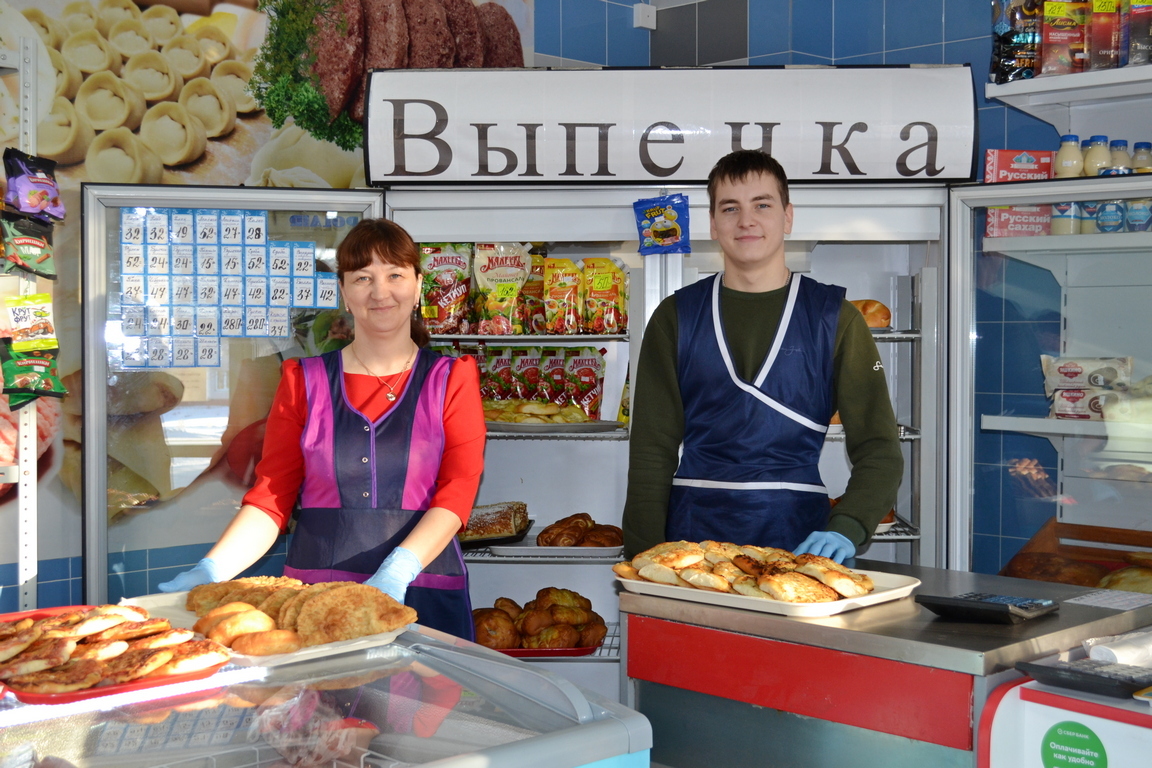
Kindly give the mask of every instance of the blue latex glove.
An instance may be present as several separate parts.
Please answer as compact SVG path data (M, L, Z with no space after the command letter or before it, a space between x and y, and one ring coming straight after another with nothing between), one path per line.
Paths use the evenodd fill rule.
M416 555L405 547L396 547L393 551L383 562L375 574L363 583L376 588L392 597L399 602L403 604L407 588L421 571L423 567Z
M177 575L171 580L157 585L159 590L163 592L173 592L186 591L200 585L223 580L223 575L220 571L220 565L210 558L204 558L193 568Z
M856 549L852 542L839 533L828 531L815 531L806 538L795 550L795 554L810 553L814 555L827 557L841 564L845 559L855 556Z

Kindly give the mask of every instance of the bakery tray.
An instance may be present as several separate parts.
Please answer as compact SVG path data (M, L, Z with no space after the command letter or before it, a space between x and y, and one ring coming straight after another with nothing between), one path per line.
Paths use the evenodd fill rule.
M584 434L610 432L619 430L624 426L624 422L614 421L594 421L562 424L558 423L528 423L500 422L488 421L486 425L488 433L503 434Z
M529 542L520 544L488 545L489 549L494 556L527 557L573 557L596 558L611 558L622 557L623 551L623 546L604 547L560 546L539 546L534 543L535 538Z
M225 664L221 663L203 670L186 674L157 677L146 677L124 683L53 694L24 692L9 687L0 682L0 695L8 691L18 700L27 704L61 704L93 698L205 678L213 674ZM10 622L28 618L36 620L74 611L83 611L90 610L95 606L87 605L75 605L30 610L14 613L0 614L0 621Z
M824 617L907 597L921 584L920 580L912 577L857 569L856 573L865 574L872 578L875 588L873 592L862 596L821 603L792 603L731 593L725 593L644 581L617 579L625 590L635 593L795 617Z
M407 628L403 627L394 631L352 639L303 648L293 653L258 656L232 653L231 663L240 666L270 667L310 660L362 649L388 645ZM192 628L198 618L195 613L184 608L187 592L162 593L121 600L123 604L140 606L147 609L153 617L167 618L174 627Z
M518 658L540 658L563 657L578 657L592 655L601 647L597 645L592 647L541 649L527 649L523 648L511 649L498 649L500 653Z
M529 518L529 526L519 533L511 536L478 539L474 539L467 541L458 541L462 550L476 549L480 548L489 547L493 545L508 545L523 541L531 530L535 522L534 518Z

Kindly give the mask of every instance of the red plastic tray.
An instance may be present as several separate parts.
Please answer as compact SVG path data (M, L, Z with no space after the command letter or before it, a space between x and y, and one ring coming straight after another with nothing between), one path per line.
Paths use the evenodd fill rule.
M500 652L510 656L521 658L562 657L575 657L591 655L601 646L600 645L591 647L541 649L496 649Z
M10 691L18 701L29 704L60 704L92 698L193 680L206 678L213 674L226 662L199 671L185 674L152 678L146 677L124 683L85 689L71 692L54 694L43 694L23 692L8 687L0 681L0 695ZM53 607L0 615L0 621L12 621L28 618L38 619L78 610L89 610L95 606L86 605Z

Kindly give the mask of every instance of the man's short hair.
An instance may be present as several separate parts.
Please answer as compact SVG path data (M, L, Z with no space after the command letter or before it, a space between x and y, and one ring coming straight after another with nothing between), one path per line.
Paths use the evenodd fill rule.
M720 182L740 182L752 175L763 174L775 177L781 192L781 204L786 207L789 203L789 193L787 175L780 163L768 154L759 150L737 150L721 158L715 165L709 174L707 188L710 204L710 214L715 212L715 196L716 188Z

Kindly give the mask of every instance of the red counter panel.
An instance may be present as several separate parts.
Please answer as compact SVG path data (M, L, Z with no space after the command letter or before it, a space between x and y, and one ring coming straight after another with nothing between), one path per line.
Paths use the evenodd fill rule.
M629 615L627 619L627 668L629 677L797 714L965 750L973 749L973 677L961 673L639 616Z

